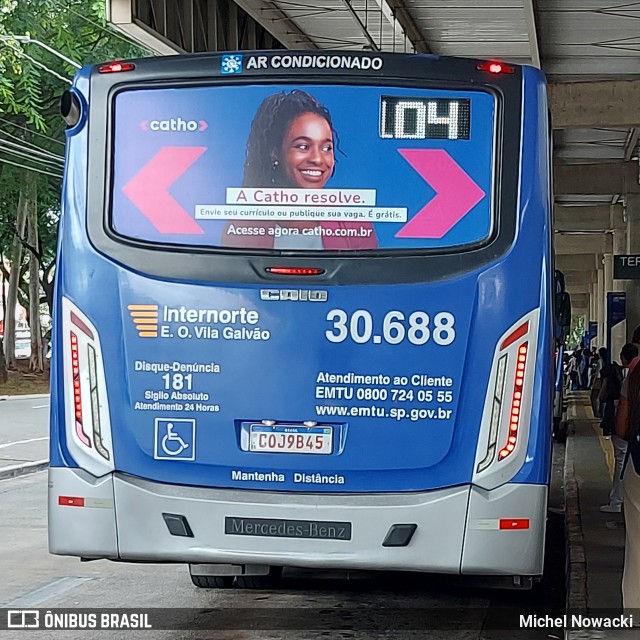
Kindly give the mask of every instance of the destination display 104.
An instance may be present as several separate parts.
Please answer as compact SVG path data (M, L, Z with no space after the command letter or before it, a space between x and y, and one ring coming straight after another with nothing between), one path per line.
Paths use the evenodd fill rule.
M468 140L470 135L470 100L466 99L432 98L381 96L380 107L380 137L392 139L431 139Z

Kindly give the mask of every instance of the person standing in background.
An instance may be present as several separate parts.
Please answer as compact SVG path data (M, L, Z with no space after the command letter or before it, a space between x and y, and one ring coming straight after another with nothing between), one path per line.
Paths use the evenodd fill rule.
M625 610L640 609L640 409L640 367L637 366L640 361L640 356L636 356L629 364L629 372L622 385L620 402L616 418L616 435L627 441L628 451L623 464L623 486L625 529L625 554L622 584L622 592L623 606ZM632 342L637 346L640 341L640 325L634 331Z
M593 349L590 356L589 375L589 380L588 384L590 391L590 399L594 417L602 418L601 408L599 399L602 383L601 371L605 363L603 358L606 358L606 365L610 364L608 350L604 347L596 351Z
M589 350L586 346L585 348L581 350L578 363L580 380L580 389L584 390L588 389L588 384L589 362L590 359L589 354Z
M601 426L605 437L611 437L612 444L614 451L615 465L608 503L600 507L600 511L606 513L621 513L623 500L623 493L622 476L627 448L627 441L616 434L615 418L620 398L623 392L622 388L624 383L622 371L615 362L602 369L604 378L600 396L604 408ZM620 355L622 366L626 369L638 355L638 349L635 344L628 343L622 349ZM628 396L628 390L625 384L624 394L625 400Z

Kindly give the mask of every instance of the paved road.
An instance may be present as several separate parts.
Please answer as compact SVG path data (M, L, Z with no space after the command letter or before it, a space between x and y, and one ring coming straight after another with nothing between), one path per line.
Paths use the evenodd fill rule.
M449 616L459 618L464 607L474 619L477 630L500 607L508 606L522 613L526 608L519 595L464 589L418 575L397 574L389 575L353 574L349 580L345 573L288 572L278 591L202 590L192 587L185 566L120 564L103 561L81 563L76 559L49 555L47 551L46 510L47 472L40 472L32 475L0 481L0 605L16 608L133 607L185 608L191 631L123 631L108 636L126 640L157 638L161 640L270 640L278 637L296 640L324 640L328 638L354 638L371 640L375 638L447 638L453 640L546 640L555 636L546 629L520 631L412 630L410 624L416 620L416 612L431 612L446 609ZM277 608L276 616L305 616L304 607L311 608L309 616L329 616L332 621L344 620L339 629L320 631L270 631L260 630L206 631L208 617L201 609L213 608L238 609L238 618L255 617L260 608ZM548 551L549 584L537 600L543 604L562 605L563 564L562 515L552 513ZM94 631L32 631L3 632L3 640L22 640L25 636L37 640L69 640L101 638L105 635ZM393 616L398 632L377 632L361 629L362 625L384 624L389 618L388 607L399 607ZM367 608L366 613L359 613L355 624L350 608Z
M0 401L0 470L5 467L38 460L47 460L48 454L49 398L44 396L35 398L13 398Z

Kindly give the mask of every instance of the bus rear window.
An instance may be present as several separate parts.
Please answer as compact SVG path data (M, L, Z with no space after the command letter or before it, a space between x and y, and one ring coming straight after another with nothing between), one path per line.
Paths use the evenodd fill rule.
M123 90L114 99L113 175L110 223L115 234L145 242L216 248L298 250L401 250L450 248L479 243L491 234L495 99L489 92L399 87L304 85L243 85Z

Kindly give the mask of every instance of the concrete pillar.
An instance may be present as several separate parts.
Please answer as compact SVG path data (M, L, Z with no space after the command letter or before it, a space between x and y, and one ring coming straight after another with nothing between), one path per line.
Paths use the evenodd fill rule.
M613 253L607 253L603 255L604 281L605 294L614 291L613 268Z
M597 315L596 320L598 324L597 335L594 346L600 347L605 345L606 340L605 327L605 322L606 318L605 313L605 285L604 268L598 268L597 273L597 303Z
M618 341L614 343L613 330L611 336L608 335L608 327L607 323L608 311L608 293L616 291L614 287L613 272L613 253L606 253L603 257L605 291L604 292L604 306L605 324L602 344L608 348L611 356L614 360L618 360L618 355L624 343L620 343L620 339L624 340L624 336L617 336ZM618 330L618 334L621 332Z
M636 195L625 195L627 226L627 251L631 254L640 254L640 196ZM640 281L636 280L629 280L626 284L626 288L627 298L626 302L627 316L627 340L630 341L632 333L640 323Z
M589 323L591 319L591 310L588 310L590 311L584 313L584 328L585 332L587 332L589 327ZM589 304L591 308L591 306L594 299L593 295L589 294ZM582 335L580 339L582 340ZM592 287L589 288L592 289Z
M613 230L613 255L623 255L627 253L627 248L626 225L622 211L616 206L611 206L611 227ZM623 346L627 341L627 323L625 319L612 328L611 337L610 353L612 360L620 362L620 352ZM612 291L617 292L626 292L627 280L614 279Z

